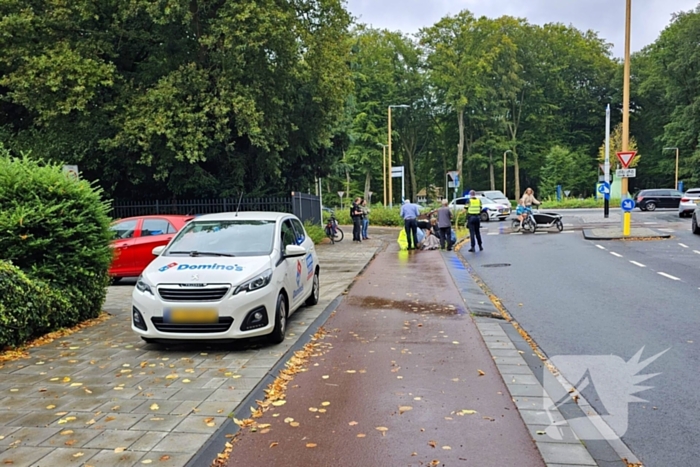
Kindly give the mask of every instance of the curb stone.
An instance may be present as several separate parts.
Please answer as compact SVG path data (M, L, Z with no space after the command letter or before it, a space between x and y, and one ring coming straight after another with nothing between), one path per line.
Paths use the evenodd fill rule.
M571 415L570 409L575 408L582 413L580 407L573 402L565 389L532 351L530 346L510 323L494 318L482 317L487 314L500 315L499 311L470 274L470 269L456 253L442 251L442 256L464 300L466 307L472 316L511 396L547 467L582 466L599 466L594 457L608 466L627 466L622 460L609 461L619 457L606 441L582 441L566 420L582 415L565 416L553 403L568 397L571 402L561 406L567 415ZM548 379L547 388L561 387L561 391L550 395L543 386L543 379ZM555 432L550 427L554 423L558 432L557 439L548 435ZM532 369L538 370L539 378Z

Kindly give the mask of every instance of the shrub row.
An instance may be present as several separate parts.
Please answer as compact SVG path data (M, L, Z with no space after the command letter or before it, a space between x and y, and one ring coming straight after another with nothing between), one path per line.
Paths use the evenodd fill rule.
M12 157L0 146L0 257L3 261L0 294L0 324L8 329L0 330L0 348L9 345L17 345L29 338L44 332L74 325L84 320L97 317L101 311L109 278L107 272L112 259L109 210L109 206L102 198L102 191L88 182L71 179L63 173L61 166L30 159L26 155L19 158Z

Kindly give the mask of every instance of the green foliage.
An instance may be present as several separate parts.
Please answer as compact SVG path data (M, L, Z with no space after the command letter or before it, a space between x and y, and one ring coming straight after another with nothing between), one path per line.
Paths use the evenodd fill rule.
M589 157L580 152L573 152L566 148L559 146L555 146L550 151L545 158L545 162L542 172L539 188L539 195L543 197L552 196L556 195L556 186L561 185L563 190L569 190L575 195L591 190L589 186L590 180L595 179L596 172Z
M37 333L49 328L49 316L51 311L46 298L47 289L40 286L31 280L18 268L7 262L0 260L0 311L0 350L6 346L17 346L24 342Z
M49 329L65 327L99 315L105 297L108 280L107 272L112 259L110 224L107 202L103 201L101 189L93 187L90 182L71 179L62 173L61 166L34 160L25 155L20 158L12 158L0 145L0 248L4 259L11 262L31 279L45 284L61 298L55 300L47 316Z
M316 244L320 243L326 236L324 228L320 225L313 223L309 221L304 222L304 227L308 235L312 240Z
M558 202L555 198L549 198L542 200L542 209L566 209L589 208L604 208L604 200L600 197L597 199L592 197L583 199L573 198L565 198ZM621 199L611 199L608 205L612 208L620 208Z

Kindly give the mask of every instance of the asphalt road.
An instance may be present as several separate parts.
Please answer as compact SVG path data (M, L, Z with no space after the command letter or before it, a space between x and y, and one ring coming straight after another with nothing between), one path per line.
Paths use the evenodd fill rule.
M700 446L696 441L700 428L700 394L700 375L696 370L700 361L700 237L690 234L690 220L679 220L676 213L667 212L635 213L635 217L674 220L673 238L661 241L595 242L584 240L578 232L553 235L502 235L485 237L485 252L476 254L464 253L471 266L549 357L565 355L616 355L627 361L643 347L642 360L669 349L638 374L662 373L638 385L653 387L636 395L649 401L629 403L629 425L621 438L646 466L664 467L698 465ZM607 404L583 394L602 416L606 414ZM618 389L631 379L622 377ZM499 263L510 263L504 267L488 267Z

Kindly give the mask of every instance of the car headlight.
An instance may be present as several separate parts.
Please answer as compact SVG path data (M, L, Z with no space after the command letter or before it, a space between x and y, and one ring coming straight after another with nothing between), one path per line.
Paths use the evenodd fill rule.
M272 270L268 269L259 275L236 287L234 291L233 296L241 292L245 291L249 292L260 289L266 286L270 283L272 276Z
M143 279L143 275L140 275L137 281L136 285L136 289L143 293L149 292L151 295L155 295L154 294L150 285Z

